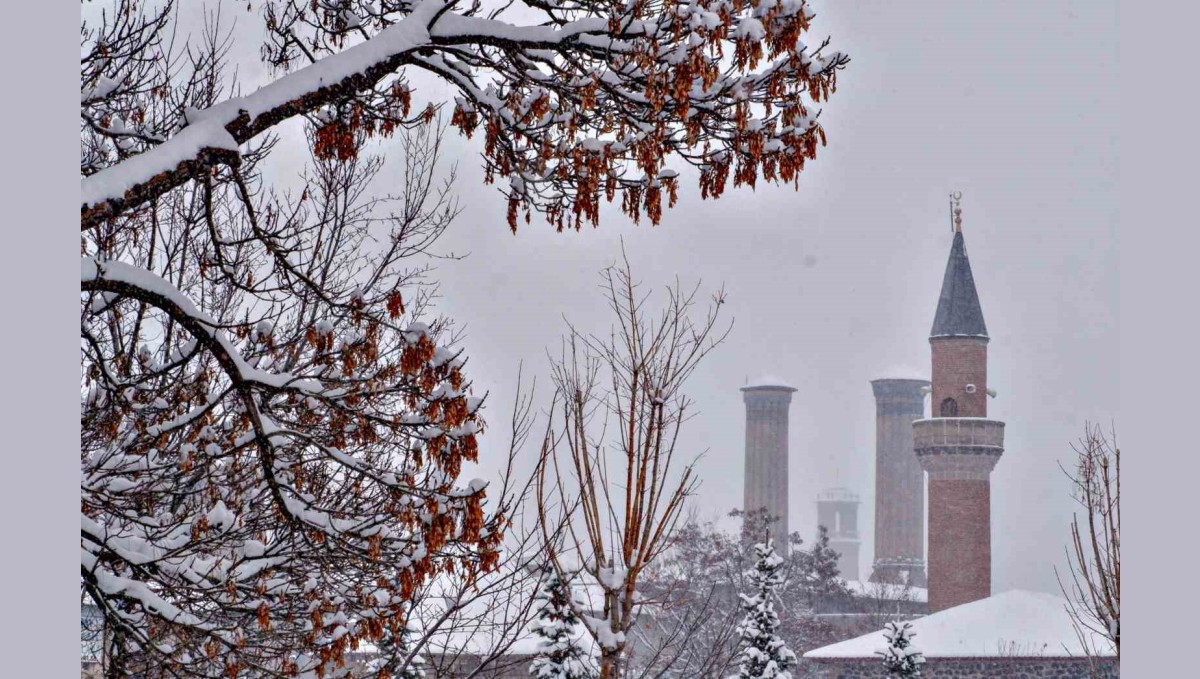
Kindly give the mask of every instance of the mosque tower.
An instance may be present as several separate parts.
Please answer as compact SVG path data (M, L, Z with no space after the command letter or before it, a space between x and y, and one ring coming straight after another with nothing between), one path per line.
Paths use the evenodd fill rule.
M787 556L788 550L788 412L793 393L798 390L773 377L765 377L741 388L746 409L744 494L743 509L747 512L764 509L771 520L770 531L777 553Z
M925 397L930 383L922 379L878 379L871 382L876 404L875 517L874 559L870 581L925 587L925 473L913 451L913 421L923 418Z
M928 609L930 613L991 596L990 474L1003 452L1004 422L987 419L987 349L989 340L965 246L957 195L952 206L954 228L952 245L930 338L932 361L932 417L913 422L914 451L928 477Z

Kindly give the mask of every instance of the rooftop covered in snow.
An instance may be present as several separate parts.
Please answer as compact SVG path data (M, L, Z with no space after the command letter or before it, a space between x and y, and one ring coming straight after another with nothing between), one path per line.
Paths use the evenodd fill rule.
M1012 590L988 598L951 608L913 621L913 646L928 658L1037 657L1079 657L1084 655L1084 650L1066 608L1068 602L1060 596L1038 592ZM870 658L879 659L876 653L888 644L880 630L866 635L816 649L804 654L805 658L819 660ZM1088 645L1096 649L1108 649L1107 642L1097 635L1092 634Z
M881 383L918 382L925 384L929 384L928 369L921 370L915 367L907 366L892 367L879 373L886 376L871 380L872 384Z
M797 391L797 389L789 385L786 381L779 377L774 375L764 375L756 379L750 381L740 389L744 391L755 389L775 389L793 391Z
M855 597L871 599L879 599L887 601L902 601L927 602L928 593L926 588L898 584L860 581L856 580L850 580L845 583L850 593Z
M859 496L847 488L843 487L834 487L825 489L819 492L817 498L818 501L844 502L852 502L856 503L860 502Z

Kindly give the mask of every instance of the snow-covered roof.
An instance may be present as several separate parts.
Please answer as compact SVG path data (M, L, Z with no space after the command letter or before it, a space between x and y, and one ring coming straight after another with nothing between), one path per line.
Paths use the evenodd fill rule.
M432 653L453 655L460 654L487 655L492 653L503 644L505 656L535 656L541 649L544 640L528 630L522 630L515 640L510 641L505 637L505 633L474 632L449 635L442 634L434 635L429 641L427 648ZM573 643L599 656L600 651L591 636L582 625L578 625L570 632Z
M494 591L486 591L462 604L462 612L435 630L430 630L429 625L440 618L446 609L438 603L439 597L430 595L429 607L413 613L409 624L428 634L427 652L432 653L488 655L503 645L506 655L520 656L536 654L542 641L527 625L517 630L514 623L527 601L524 597L533 598L537 584L531 579L522 583L517 591L500 588ZM583 605L584 612L602 610L604 593L602 587L585 571L577 574L572 586L576 600ZM599 650L590 634L581 624L572 633L576 643L599 654ZM453 583L451 578L438 577L431 590L437 592L439 582ZM359 651L371 652L375 650L365 644L360 644ZM481 588L488 590L487 577L497 577L491 574L481 581Z
M894 365L881 372L883 376L872 380L872 382L895 381L919 381L929 383L929 368L924 369L905 364L906 365Z
M820 492L817 497L818 501L851 502L859 502L859 496L847 488L843 487L826 488Z
M852 595L859 597L878 598L889 600L895 600L921 602L927 602L928 591L924 588L897 584L855 581L846 581L846 586Z
M773 375L763 375L756 379L750 381L740 389L742 390L764 388L776 388L785 389L793 391L797 390L780 377Z
M1066 608L1068 602L1062 597L1047 593L1012 590L988 598L944 610L911 622L914 635L913 646L928 658L1023 657L1081 657L1085 654ZM815 659L879 658L875 653L888 645L881 630L873 633L809 651L803 657ZM1090 646L1096 649L1108 649L1106 641L1097 635L1091 635ZM1108 656L1112 652L1100 651Z

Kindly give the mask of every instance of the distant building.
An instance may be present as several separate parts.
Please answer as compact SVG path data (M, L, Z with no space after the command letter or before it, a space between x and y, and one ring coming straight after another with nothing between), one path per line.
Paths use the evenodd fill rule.
M842 578L856 582L859 578L860 537L858 531L858 509L860 502L859 497L848 489L839 487L825 490L818 495L817 502L818 525L828 530L830 548L839 553L838 566Z

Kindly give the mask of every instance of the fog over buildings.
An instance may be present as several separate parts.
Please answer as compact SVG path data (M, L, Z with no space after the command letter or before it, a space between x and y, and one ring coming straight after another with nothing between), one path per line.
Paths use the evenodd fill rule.
M1073 503L1059 465L1088 420L1118 424L1117 123L1117 15L1115 2L815 2L814 30L853 58L821 116L830 142L802 174L799 187L730 188L720 200L701 201L693 172L683 169L679 201L658 226L634 225L609 205L598 228L559 234L537 218L510 234L501 193L482 184L479 135L468 141L450 133L443 148L443 166L458 165L457 191L465 210L443 239L441 250L470 256L438 263L439 309L460 324L476 392L490 392L479 476L494 477L504 453L511 400L522 361L526 379L537 377L540 402L549 400L547 350L557 346L567 318L584 330L606 330L610 319L598 289L600 269L618 260L622 241L647 292L675 280L727 292L726 318L734 321L729 340L703 363L688 385L697 413L682 435L686 449L700 455L701 486L694 507L713 519L742 504L745 408L739 388L762 374L778 375L796 388L789 410L789 525L810 540L816 531L816 498L821 489L844 487L859 496L860 573L869 574L874 551L875 378L930 378L929 337L952 235L946 196L963 192L963 225L990 337L988 386L998 391L988 416L1007 422L1004 460L992 474L993 592L1018 587L1058 592L1051 564L1061 564ZM267 171L294 175L306 160L303 144L280 144ZM261 31L258 15L237 14L238 31ZM448 92L418 84L417 100L446 100ZM265 72L242 71L243 88L259 84Z
M705 289L726 288L733 333L692 378L689 391L699 412L683 436L701 459L699 508L713 517L742 504L744 411L740 386L766 372L797 386L790 409L790 527L808 536L815 533L817 492L841 485L860 495L861 572L869 572L873 551L875 407L870 380L887 377L929 378L929 335L951 238L947 194L963 191L963 226L989 331L989 386L997 391L988 415L1008 422L1004 462L993 472L993 591L1019 587L1058 591L1050 563L1061 563L1073 503L1059 465L1088 420L1118 424L1117 180L1116 15L1115 3L818 2L815 28L853 57L822 117L830 142L801 178L799 191L772 186L731 190L718 201L703 201L686 171L679 201L658 227L633 226L615 210L606 210L599 229L560 234L536 220L510 235L500 194L481 187L478 155L455 150L476 143L450 140L447 158L457 157L464 212L443 245L469 258L440 265L441 309L466 326L464 343L477 389L491 392L484 456L499 457L519 363L547 399L546 353L564 331L563 316L585 329L604 330L610 323L599 295L597 271L619 257L621 238L646 288L701 280Z

